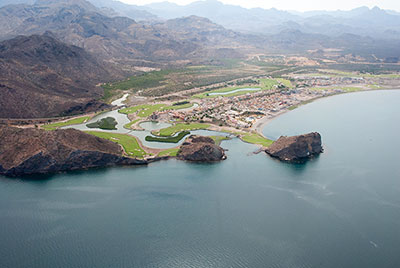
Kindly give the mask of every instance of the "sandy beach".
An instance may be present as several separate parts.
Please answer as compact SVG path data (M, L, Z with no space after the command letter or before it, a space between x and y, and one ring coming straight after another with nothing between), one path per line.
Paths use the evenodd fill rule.
M289 111L288 109L285 109L278 112L271 117L272 116L265 116L255 122L251 128L252 131L255 131L261 135L264 136L262 132L265 126L269 124L271 121L275 119L279 116Z

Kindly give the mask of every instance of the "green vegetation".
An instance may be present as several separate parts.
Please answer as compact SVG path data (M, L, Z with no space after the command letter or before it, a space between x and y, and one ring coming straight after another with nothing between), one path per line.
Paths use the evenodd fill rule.
M177 104L179 105L173 104L174 105L164 107L162 110L177 110L189 108L193 106L195 104L188 102L187 103Z
M106 139L119 144L124 148L125 153L129 156L135 157L138 158L143 158L146 154L146 153L140 146L136 138L132 136L126 134L110 133L95 131L85 131L86 133L102 138Z
M209 124L197 123L180 123L176 124L167 128L162 129L157 131L154 131L154 134L165 137L173 136L175 134L182 131L188 131L200 129L206 129L210 127L210 125Z
M141 120L142 119L138 119L131 121L131 122L124 125L124 128L129 129L131 129L131 126L135 124Z
M140 117L145 118L151 115L155 112L161 110L165 107L165 104L153 104L155 105L151 105L148 107L139 111L137 114Z
M126 108L119 110L120 113L127 114L132 114L137 112L138 116L141 117L147 117L151 115L153 113L162 109L167 105L163 104L141 104L143 105L139 105L132 107Z
M241 138L244 142L261 145L265 147L269 147L273 142L273 141L266 138L257 133L248 133L241 135Z
M106 84L102 86L104 90L104 100L110 100L112 96L119 93L124 90L131 90L132 92L136 92L142 89L142 95L147 96L161 96L169 93L176 92L193 88L212 85L218 83L223 83L235 79L247 77L255 74L259 74L260 70L251 66L244 67L240 64L242 60L234 59L224 59L222 63L220 60L213 62L220 65L210 65L194 66L178 69L172 69L143 73L140 75L133 76L125 80Z
M118 128L114 127L117 125L117 121L112 117L105 117L107 118L103 118L97 121L86 125L89 128L98 128L108 130L114 130Z
M140 117L145 118L158 111L169 110L176 110L188 108L192 107L194 105L191 103L183 103L185 104L180 104L176 105L174 104L170 106L168 106L165 104L144 104L126 108L119 110L119 113L127 114L131 114L136 113Z
M290 80L285 79L281 78L279 78L275 79L287 88L292 88L293 86Z
M117 90L142 89L160 86L162 81L165 80L165 76L171 72L173 70L162 70L160 71L154 71L146 73L141 74L143 75L129 77L128 79L121 81L113 83L109 83L102 86L106 90Z
M226 136L222 136L216 135L218 136L210 136L210 138L212 138L214 140L215 144L220 145L222 141L227 140L231 139L230 138Z
M83 117L75 118L64 122L60 122L44 125L42 127L43 129L48 130L54 130L61 127L72 125L81 124L89 120L90 118L90 116L85 116Z
M178 155L177 154L179 150L179 148L170 148L172 149L167 149L162 151L157 155L160 157L166 156L170 156L174 157Z
M261 82L262 89L271 90L276 88L279 84L279 82L277 80L273 79L260 79L260 84Z
M190 132L188 131L181 131L177 136L163 137L146 136L145 139L146 141L153 142L158 142L173 143L177 143L186 136L190 134Z
M196 98L200 99L207 98L227 97L231 97L235 96L244 95L248 93L253 93L258 91L254 90L247 90L235 92L229 94L219 95L210 95L210 93L224 93L244 88L249 88L247 87L229 87L225 88L209 91L194 95L192 98ZM261 88L258 90L262 90Z

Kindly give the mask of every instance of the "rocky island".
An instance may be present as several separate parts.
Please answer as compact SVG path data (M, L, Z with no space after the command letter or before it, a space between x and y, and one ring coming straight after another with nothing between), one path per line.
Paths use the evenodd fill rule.
M0 126L0 174L10 176L17 176L40 173L55 173L55 172L121 165L140 165L147 164L147 161L130 158L123 156L123 151L119 145L113 142L90 135L74 129L61 129L53 131L48 131L32 128L20 128L5 126Z
M286 136L282 136L269 147L264 151L269 155L280 160L290 162L302 162L319 154L323 152L321 136L318 132L313 132L307 134L295 136L288 137Z
M178 150L177 159L184 160L192 162L214 162L223 160L227 159L224 150L220 146L216 145L214 140L212 138L203 136L191 135L187 139L181 146L179 152Z

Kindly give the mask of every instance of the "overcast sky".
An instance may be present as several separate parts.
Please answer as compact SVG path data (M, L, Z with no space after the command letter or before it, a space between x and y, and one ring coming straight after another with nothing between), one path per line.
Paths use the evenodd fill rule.
M219 0L222 2L228 4L238 5L249 8L255 7L270 8L274 7L283 10L295 10L299 11L320 10L348 10L362 6L367 6L371 8L375 6L385 9L390 9L400 11L400 0L326 0ZM165 0L119 0L123 2L138 5L144 5L149 3L160 2ZM167 1L172 2L183 5L196 1L194 0L169 0Z

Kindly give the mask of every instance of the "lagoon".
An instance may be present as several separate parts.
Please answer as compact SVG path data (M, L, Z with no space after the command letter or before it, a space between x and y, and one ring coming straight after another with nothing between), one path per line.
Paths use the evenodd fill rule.
M263 133L270 138L318 130L322 134L325 151L321 156L305 164L286 164L270 158L264 154L253 154L257 147L235 139L223 142L222 146L227 149L228 160L214 164L193 164L172 160L153 163L146 167L125 167L66 173L50 176L34 176L18 179L0 178L0 267L280 267L284 268L311 267L333 267L396 268L400 262L400 165L400 140L397 136L400 130L400 91L372 91L339 95L315 101L278 117L266 126Z
M222 95L221 96L235 93L239 92L250 91L259 91L262 89L260 88L239 88L241 89L237 89L225 92L216 92L208 93L209 96L218 96Z

